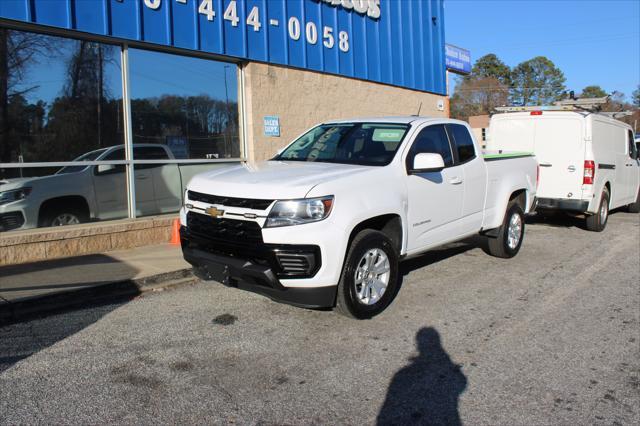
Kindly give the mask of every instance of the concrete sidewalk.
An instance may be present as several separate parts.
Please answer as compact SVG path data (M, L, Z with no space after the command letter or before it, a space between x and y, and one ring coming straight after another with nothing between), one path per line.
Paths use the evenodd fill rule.
M124 250L0 267L0 311L12 310L11 316L16 316L18 309L23 310L26 305L30 314L37 313L38 309L48 310L78 303L80 299L88 301L98 293L104 298L110 291L115 294L136 294L148 288L161 286L165 283L185 282L193 279L189 264L183 260L180 247L165 244Z

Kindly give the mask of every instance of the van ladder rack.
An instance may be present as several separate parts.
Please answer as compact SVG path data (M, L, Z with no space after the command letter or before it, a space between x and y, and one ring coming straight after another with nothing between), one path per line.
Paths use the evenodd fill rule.
M555 102L554 105L536 106L503 106L494 108L495 111L500 112L515 112L538 111L577 111L598 112L602 105L606 104L609 100L609 96L598 98L567 99Z

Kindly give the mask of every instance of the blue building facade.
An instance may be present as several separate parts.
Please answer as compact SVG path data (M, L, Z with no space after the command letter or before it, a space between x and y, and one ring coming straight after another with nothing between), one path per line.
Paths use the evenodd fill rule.
M87 34L212 54L233 58L277 64L372 81L439 94L446 92L443 0L1 0L0 5L0 19L34 24L38 26L75 31Z

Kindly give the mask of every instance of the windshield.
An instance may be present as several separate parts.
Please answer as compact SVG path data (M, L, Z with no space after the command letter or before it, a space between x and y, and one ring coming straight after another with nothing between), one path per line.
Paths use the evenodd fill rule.
M274 160L289 161L324 162L363 165L382 166L389 164L393 158L409 128L409 124L365 123L339 123L335 124L324 124L314 128L288 146L283 152L274 158Z
M102 149L94 151L82 155L73 160L74 162L93 161L97 159L106 149ZM67 166L58 170L56 173L57 174L75 173L84 170L86 166Z

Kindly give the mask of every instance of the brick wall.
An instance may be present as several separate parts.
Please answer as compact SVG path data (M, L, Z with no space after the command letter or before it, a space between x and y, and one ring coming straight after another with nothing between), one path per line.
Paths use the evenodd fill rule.
M421 115L447 117L448 99L443 96L348 78L259 63L250 63L245 66L245 86L248 150L247 155L249 159L258 161L270 158L282 147L289 143L302 132L317 123L331 119L349 118L367 116L415 115L422 101ZM263 133L263 116L280 116L281 137L266 137ZM437 100L443 100L445 105L444 111L437 111Z

